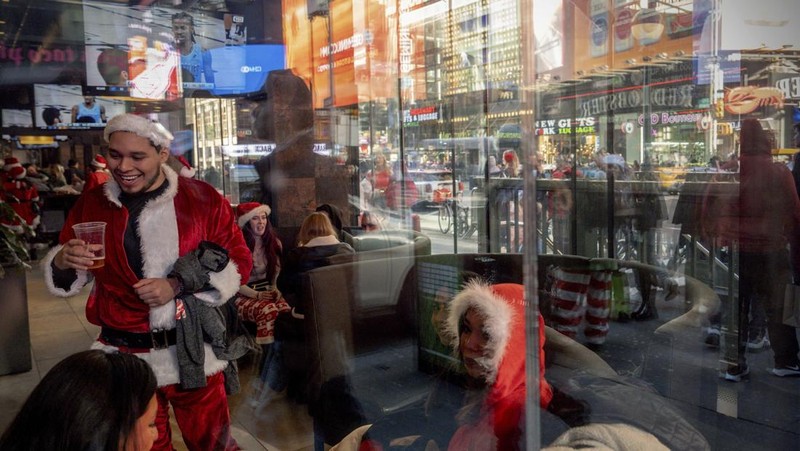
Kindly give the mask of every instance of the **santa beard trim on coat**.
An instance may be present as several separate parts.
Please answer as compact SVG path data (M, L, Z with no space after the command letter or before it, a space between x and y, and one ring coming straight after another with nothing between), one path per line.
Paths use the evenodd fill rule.
M143 274L145 278L166 278L180 255L180 237L174 199L177 194L179 183L179 175L166 164L161 166L168 184L166 191L160 196L148 202L143 209L138 220L139 237L148 237L140 241L143 264ZM231 258L225 267L218 273L210 273L210 284L215 290L206 291L195 295L200 300L214 306L219 306L235 295L239 288L241 279L236 265ZM175 327L176 305L173 299L163 305L152 308L150 312L150 325L152 329L170 329ZM111 179L105 185L105 195L111 202L121 205L119 198L121 190L115 180Z

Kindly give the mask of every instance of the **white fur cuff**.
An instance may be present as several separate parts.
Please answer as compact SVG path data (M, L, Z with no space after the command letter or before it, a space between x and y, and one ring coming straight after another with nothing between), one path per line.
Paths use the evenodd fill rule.
M91 272L78 270L76 279L67 290L55 286L52 266L51 265L56 255L63 247L63 245L57 245L48 252L46 256L42 259L41 266L44 273L45 283L51 294L60 297L69 297L78 294L87 283L92 280Z
M200 292L193 294L199 299L213 306L218 306L223 304L237 293L240 287L241 279L236 264L230 259L228 263L220 272L214 273L210 273L210 284L215 290Z

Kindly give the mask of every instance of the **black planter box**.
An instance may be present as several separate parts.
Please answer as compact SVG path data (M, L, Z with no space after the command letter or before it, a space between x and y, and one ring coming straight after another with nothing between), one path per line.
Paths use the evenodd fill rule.
M0 281L0 333L0 375L4 375L30 371L32 367L29 323L27 299L26 272L23 268L5 267L6 274Z

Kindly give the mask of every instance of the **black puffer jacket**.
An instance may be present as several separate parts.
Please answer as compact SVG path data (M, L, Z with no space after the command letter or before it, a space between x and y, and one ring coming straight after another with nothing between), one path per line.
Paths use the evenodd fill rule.
M331 257L343 255L354 254L355 252L351 246L345 243L338 242L335 236L318 238L312 240L305 246L296 247L288 252L278 280L278 286L288 303L294 308L294 313L303 314L303 302L299 297L302 292L302 277L304 273L313 269L329 265Z

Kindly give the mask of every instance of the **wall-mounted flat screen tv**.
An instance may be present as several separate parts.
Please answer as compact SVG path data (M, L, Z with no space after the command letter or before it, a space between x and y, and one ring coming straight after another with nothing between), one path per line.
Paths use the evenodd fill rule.
M77 85L64 85L34 84L34 98L35 104L34 111L35 123L37 127L45 129L82 129L103 128L107 119L126 111L125 102L119 99L100 97L85 95L81 86Z
M176 100L181 97L202 97L246 94L260 89L269 70L285 68L285 46L278 44L248 44L248 24L245 16L227 13L215 13L159 7L118 6L87 0L84 4L84 29L86 49L86 68L88 89L93 94L128 96L135 98L158 100Z
M32 115L30 109L10 109L2 108L2 128L13 127L33 127Z

